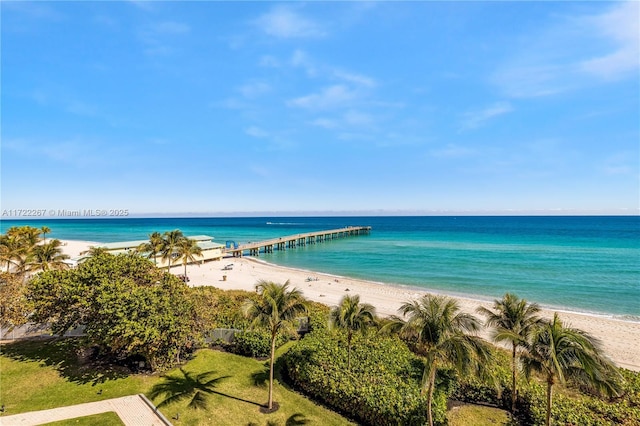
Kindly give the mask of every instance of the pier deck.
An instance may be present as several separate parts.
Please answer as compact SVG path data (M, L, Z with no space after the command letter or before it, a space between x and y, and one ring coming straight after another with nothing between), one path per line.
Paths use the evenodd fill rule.
M258 256L261 251L264 253L273 253L274 250L284 250L287 248L293 248L310 244L351 236L355 236L370 233L371 226L350 226L343 228L311 232L292 235L276 238L259 242L254 242L240 245L228 248L224 251L231 254L235 257L242 257L246 251L252 256Z

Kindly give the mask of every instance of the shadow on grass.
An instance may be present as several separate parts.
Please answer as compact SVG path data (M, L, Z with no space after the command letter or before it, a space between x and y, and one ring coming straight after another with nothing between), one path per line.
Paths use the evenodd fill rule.
M305 425L309 423L309 420L301 413L296 413L287 418L285 425L288 426L294 426Z
M195 374L186 371L182 368L179 369L180 375L175 373L165 376L163 381L153 386L149 395L152 399L165 398L157 404L158 408L181 400L190 399L187 407L207 409L207 395L214 394L257 406L262 408L262 404L247 400L217 391L215 388L219 383L232 376L222 376L214 378L210 378L216 371L211 371Z
M301 413L296 413L287 418L284 426L299 426L309 424L310 421ZM279 426L282 425L273 420L269 420L266 422L266 426ZM260 426L257 422L250 422L245 426Z
M266 387L268 383L269 377L269 365L267 361L266 368L263 369L259 371L257 371L251 374L251 378L254 382L254 386L259 387Z
M103 365L99 366L93 365L80 365L78 353L82 347L82 340L78 338L47 338L45 339L23 340L1 345L0 351L2 355L17 361L35 361L54 368L59 372L61 376L74 383L83 384L90 383L94 386L108 381L127 377L130 375L128 370L119 366Z

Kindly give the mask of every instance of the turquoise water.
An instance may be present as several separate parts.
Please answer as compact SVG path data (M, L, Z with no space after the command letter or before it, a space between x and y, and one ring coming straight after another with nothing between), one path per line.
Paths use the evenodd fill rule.
M260 254L261 259L281 265L418 288L482 299L498 298L508 291L551 308L586 312L640 320L640 216L620 216L616 217L331 217L269 218L156 218L1 221L0 229L3 233L12 225L50 226L54 238L108 242L143 239L152 232L180 229L187 235L204 234L213 236L218 243L224 243L229 240L241 243L317 230L337 228L350 225L367 225L373 228L370 235L341 239L270 254Z

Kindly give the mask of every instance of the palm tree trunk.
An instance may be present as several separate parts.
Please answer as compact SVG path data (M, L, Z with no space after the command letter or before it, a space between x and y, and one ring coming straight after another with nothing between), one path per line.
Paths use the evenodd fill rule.
M512 342L512 391L511 389L512 394L512 398L511 410L512 414L515 414L516 406L516 371L517 367L516 358L516 346L515 342Z
M429 382L428 394L427 399L427 414L428 422L429 426L433 426L432 407L433 394L435 385L435 377L436 369L434 365L431 366L432 369L430 373Z
M273 409L273 383L274 371L275 351L275 347L276 335L274 334L272 335L271 348L270 371L269 385L268 404L268 409L271 410Z
M350 329L348 332L348 369L350 372L351 368L351 347L352 333Z
M186 283L187 269L187 263L185 260L184 267L184 271L185 281Z
M552 403L552 389L553 383L550 379L547 382L547 405L546 422L546 426L550 426L551 409Z

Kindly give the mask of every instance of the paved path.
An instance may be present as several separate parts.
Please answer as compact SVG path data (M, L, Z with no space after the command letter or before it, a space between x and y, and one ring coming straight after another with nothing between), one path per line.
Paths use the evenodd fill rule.
M0 426L34 426L61 420L77 418L111 411L115 412L126 426L171 426L170 422L162 415L145 396L140 394L106 400L50 409L0 417Z

